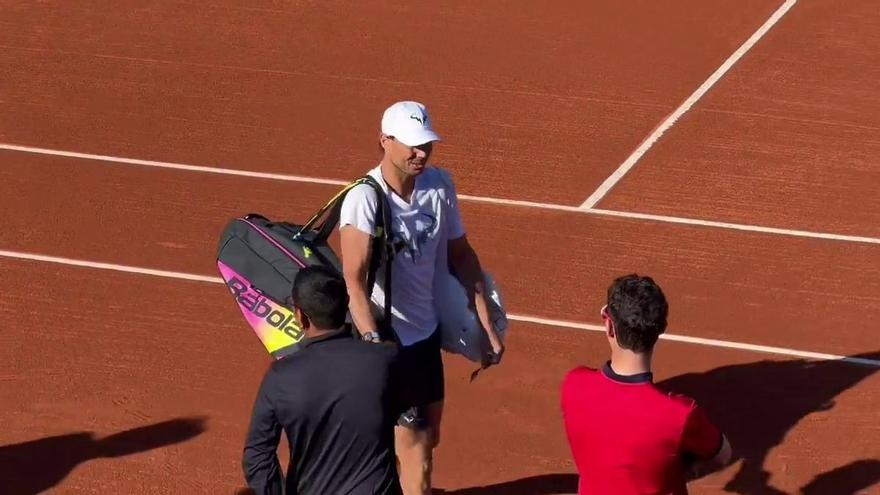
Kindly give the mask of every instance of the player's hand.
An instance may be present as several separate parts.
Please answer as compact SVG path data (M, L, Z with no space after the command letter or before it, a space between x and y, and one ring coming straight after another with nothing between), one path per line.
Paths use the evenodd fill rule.
M504 344L499 342L492 345L492 349L484 353L483 360L482 364L484 368L491 366L500 364L503 354L505 350Z
M498 341L497 345L493 345L493 350L492 348L493 353L497 356L497 362L500 362L501 358L505 351L505 347L503 343L499 341Z

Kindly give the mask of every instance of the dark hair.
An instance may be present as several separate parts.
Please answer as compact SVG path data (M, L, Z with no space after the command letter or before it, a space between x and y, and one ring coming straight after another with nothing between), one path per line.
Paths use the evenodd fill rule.
M348 309L349 299L344 279L332 269L317 265L304 268L298 272L295 278L292 291L292 301L311 321L316 328L323 330L332 330L341 327L345 322Z
M620 347L638 353L644 353L652 350L660 335L665 331L667 324L668 304L660 287L649 277L632 274L616 278L608 288L607 301L607 311L614 325L617 341Z

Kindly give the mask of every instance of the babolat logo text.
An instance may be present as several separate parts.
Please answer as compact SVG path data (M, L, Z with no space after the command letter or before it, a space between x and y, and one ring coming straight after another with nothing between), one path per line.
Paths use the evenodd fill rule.
M266 298L253 291L249 290L247 284L237 277L232 277L227 283L228 288L230 289L240 306L244 308L273 327L283 332L293 339L298 341L302 336L302 330L298 327L292 312L288 311L283 312L273 308L267 301Z

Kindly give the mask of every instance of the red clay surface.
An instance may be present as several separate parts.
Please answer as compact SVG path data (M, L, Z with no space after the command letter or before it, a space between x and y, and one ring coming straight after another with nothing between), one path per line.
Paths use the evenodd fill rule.
M880 74L880 10L874 0L837 1L816 0L800 3L743 58L714 89L667 134L598 206L603 208L873 237L880 237L880 94L876 90Z
M880 319L880 246L825 241L637 221L583 214L570 214L462 202L464 221L485 266L500 280L510 312L599 324L598 312L608 283L617 275L632 271L651 274L668 290L672 306L671 333L841 354L880 350L876 336L865 330L865 322ZM337 187L222 176L0 151L0 158L11 167L1 170L0 209L19 212L5 221L4 249L215 276L216 243L227 222L244 211L302 222L337 191Z
M92 153L349 179L361 171L353 164L376 155L379 119L383 109L395 99L412 98L427 102L444 143L435 159L459 173L461 192L576 205L620 163L652 128L669 113L772 13L778 1L756 0L711 4L698 0L677 1L674 7L649 0L633 2L567 2L549 10L542 4L512 8L498 1L438 7L404 5L373 1L329 2L282 7L270 2L248 8L170 1L144 6L98 2L57 3L5 2L0 36L0 71L6 75L0 89L0 141ZM554 188L536 188L532 179L539 172Z
M14 331L1 334L0 371L4 424L15 425L0 432L0 473L5 486L31 493L31 489L60 482L55 493L232 493L240 484L240 452L252 399L268 360L252 333L242 323L223 286L39 263L0 259L5 282L15 288L2 300L1 325ZM759 360L749 353L663 342L658 349L657 380L697 394L727 428L742 453L767 461L742 463L693 484L693 493L712 493L739 474L754 489L762 467L773 474L773 486L791 492L834 468L880 455L880 447L869 435L853 436L841 444L828 424L830 415L853 428L872 428L873 420L863 413L880 408L877 369L827 363L809 365L798 360ZM437 455L437 486L450 490L489 485L494 491L462 493L549 493L527 489L538 481L550 479L569 488L574 480L558 409L558 385L565 372L581 363L602 363L607 351L601 335L516 324L504 366L485 373L472 384L466 380L472 367L455 357L446 358L449 396L443 443ZM21 481L22 473L40 478L31 484ZM832 411L809 414L824 407L833 400ZM142 433L121 433L144 427ZM781 448L772 450L787 435Z
M4 2L0 40L0 141L100 154L350 179L374 164L376 123L387 102L410 97L428 102L445 141L435 157L455 173L461 193L577 205L622 161L640 141L778 7L780 1L659 3L646 0L624 4L607 1L528 11L492 4L428 7L366 3L253 3L246 9L217 4L174 2L128 5ZM221 285L0 258L0 329L0 486L13 493L232 493L242 485L240 454L252 398L268 359ZM485 264L499 280L511 312L593 323L609 280L632 270L656 276L671 299L671 333L880 359L873 323L880 320L880 246L804 239L464 202L464 220ZM183 172L4 151L0 153L0 249L211 275L219 231L231 217L250 211L300 221L336 191L330 187ZM698 398L729 434L739 457L735 465L691 484L691 493L855 493L880 480L876 411L880 409L877 368L796 359L663 341L657 350L656 381ZM601 333L513 323L506 362L469 385L469 364L448 358L448 405L442 443L436 459L436 486L460 495L565 493L574 491L575 477L560 423L557 385L575 364L602 365L608 351ZM823 3L800 3L743 61L730 72L731 84L768 98L764 110L814 130L806 87L825 79L804 77L804 67L821 63L851 64L876 36L868 30L875 17L859 3L823 13L828 23L849 12L835 32L815 30ZM779 185L804 191L742 204L752 223L796 227L809 220L777 212L830 201L829 189L857 194L854 184L875 179L870 159L846 162L818 188L791 165L781 165ZM682 209L695 197L698 217L718 219L717 205L699 202L706 184L674 180L662 170L637 199L627 177L607 201L622 197L652 213L669 213L649 193L675 183ZM859 79L847 79L836 107L820 99L821 118L849 124L861 117L849 102L870 102ZM677 137L674 127L669 139L648 154L633 174L637 181L658 155L684 164L704 136ZM839 223L864 236L876 227L876 215L840 212ZM771 141L765 126L755 154L792 153L787 133ZM825 156L868 149L841 139L836 147L819 140L803 151ZM713 92L691 112L698 120L704 102L718 120L732 104ZM799 29L799 43L820 43L825 55L805 53L784 43ZM777 79L766 77L766 56L779 52Z

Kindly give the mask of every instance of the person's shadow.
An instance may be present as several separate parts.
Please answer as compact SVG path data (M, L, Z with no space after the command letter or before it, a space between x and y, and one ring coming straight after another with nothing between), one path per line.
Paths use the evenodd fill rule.
M453 490L434 489L434 495L552 495L575 494L578 489L578 474L559 473L534 476L490 485Z
M729 492L747 494L784 494L768 484L769 474L764 465L770 450L781 444L786 434L803 418L812 413L830 411L834 406L834 398L880 370L877 366L857 364L840 361L810 361L801 359L785 361L765 361L721 367L704 373L689 373L659 382L658 387L673 392L682 393L695 399L729 438L734 452L734 461L743 460L735 476L724 488ZM861 461L819 475L803 489L803 493L814 495L825 493L839 495L852 494L869 487L880 478L880 462ZM874 360L880 359L879 351L851 357ZM846 432L847 436L858 432Z
M854 462L815 477L809 484L802 489L803 495L854 494L864 489L880 483L880 459L868 459Z
M572 495L577 493L578 478L577 474L546 474L505 482L490 485L453 490L447 490L436 488L432 490L432 495ZM234 492L234 495L254 495L253 491L247 488L241 488Z
M23 443L0 446L0 486L4 495L30 495L40 493L57 485L78 465L91 459L120 457L185 441L195 437L205 431L204 418L179 418L118 433L104 438L96 439L92 432L78 432L44 438Z

